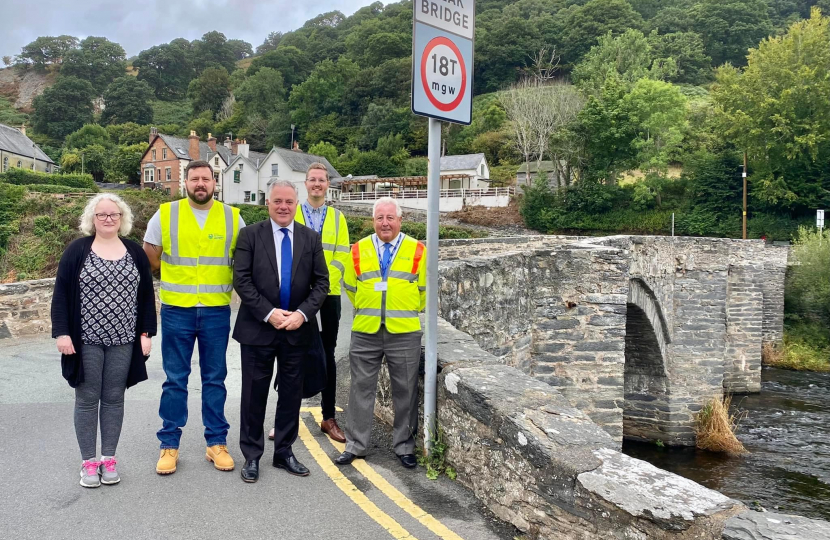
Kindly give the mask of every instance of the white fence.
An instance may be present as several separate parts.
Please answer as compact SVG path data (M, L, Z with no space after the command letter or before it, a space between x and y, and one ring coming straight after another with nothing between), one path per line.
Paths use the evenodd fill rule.
M440 190L439 211L455 211L467 206L505 207L509 204L509 200L516 192L514 187L506 187L502 188L474 189L454 189ZM402 207L406 208L427 210L427 190L407 190L393 191L381 190L368 192L341 192L340 200L344 202L365 203L370 204L382 197L391 197L399 200Z

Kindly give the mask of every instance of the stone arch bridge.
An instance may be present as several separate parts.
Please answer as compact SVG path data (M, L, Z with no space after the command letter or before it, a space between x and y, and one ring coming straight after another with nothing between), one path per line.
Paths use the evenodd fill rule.
M788 248L765 245L762 241L677 237L613 236L600 238L537 236L441 242L439 303L441 316L503 362L555 387L615 439L660 440L669 445L694 445L693 417L706 400L723 394L760 392L762 344L781 342L783 331L783 300Z

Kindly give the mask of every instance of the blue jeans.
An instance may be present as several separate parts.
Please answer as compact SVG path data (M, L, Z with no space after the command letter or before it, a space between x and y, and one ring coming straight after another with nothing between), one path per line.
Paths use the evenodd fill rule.
M202 418L205 429L204 434L208 446L225 445L229 426L225 418L224 409L227 394L224 382L227 376L226 353L230 330L230 306L184 308L166 305L162 305L161 312L162 342L162 362L167 378L163 385L159 411L164 426L157 432L161 449L179 447L182 430L187 421L187 386L194 346L198 340L199 358L202 386Z

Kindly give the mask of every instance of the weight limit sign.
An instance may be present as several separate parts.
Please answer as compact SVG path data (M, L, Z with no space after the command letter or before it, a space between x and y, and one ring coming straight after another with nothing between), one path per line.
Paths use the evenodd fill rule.
M472 101L472 78L473 44L472 40L464 38L440 28L416 21L414 25L413 46L412 111L416 114L461 124L471 123Z

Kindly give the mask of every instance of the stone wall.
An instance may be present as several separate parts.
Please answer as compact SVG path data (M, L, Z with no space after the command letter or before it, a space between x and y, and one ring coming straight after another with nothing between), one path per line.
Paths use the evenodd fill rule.
M763 318L763 343L776 346L781 344L783 340L785 279L790 249L789 246L767 246L764 253L765 262L762 283L764 299Z

